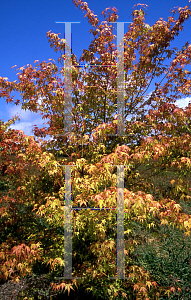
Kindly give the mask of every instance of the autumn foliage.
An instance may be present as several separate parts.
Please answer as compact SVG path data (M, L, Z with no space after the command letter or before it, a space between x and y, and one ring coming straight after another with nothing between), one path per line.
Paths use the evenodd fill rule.
M6 171L1 178L3 188L0 197L0 210L2 231L0 238L1 281L45 273L51 275L50 285L53 290L68 291L81 287L97 297L113 299L160 299L166 299L172 295L191 295L189 280L191 273L189 260L184 259L186 274L183 282L172 273L163 279L161 273L153 272L154 268L148 259L155 253L155 260L159 254L153 250L164 240L181 234L182 243L190 242L191 220L189 206L191 195L191 156L190 152L191 142L191 105L183 109L174 104L176 100L190 95L191 81L189 67L191 60L191 45L187 42L180 50L171 47L171 43L182 30L185 22L191 15L189 6L176 8L166 22L162 18L152 25L145 23L145 5L137 6L132 12L132 22L124 36L125 114L125 127L126 137L110 136L116 134L117 126L116 110L117 76L117 53L113 22L118 21L117 8L107 8L102 13L106 21L100 22L87 3L80 0L73 0L74 4L85 12L85 16L92 27L91 32L94 37L88 50L84 50L80 60L72 53L72 98L73 106L72 115L74 136L64 136L64 110L65 84L63 78L65 41L56 34L48 31L47 36L51 47L59 54L58 62L63 66L59 69L52 58L47 62L34 61L34 66L28 65L17 69L17 80L11 82L7 79L0 77L0 97L10 103L21 104L23 109L39 113L47 122L43 128L34 127L34 134L39 140L31 136L27 136L21 131L8 128L18 117L6 123L1 121L0 126L1 168L6 165ZM72 197L72 207L80 207L85 209L72 212L73 236L73 276L82 278L69 280L64 279L56 280L56 276L63 273L64 261L64 200L65 186L63 165L71 165ZM117 190L117 180L116 165L124 165L125 186L124 191L125 276L133 279L108 280L116 273L116 209L94 211L86 208L116 208ZM151 178L173 171L177 176L171 179L168 186L157 186ZM143 261L139 248L147 247L147 257ZM13 92L20 92L21 99L14 99ZM80 67L81 63L97 65L93 67ZM152 92L148 93L150 84L154 85ZM42 138L48 136L49 140L43 141Z

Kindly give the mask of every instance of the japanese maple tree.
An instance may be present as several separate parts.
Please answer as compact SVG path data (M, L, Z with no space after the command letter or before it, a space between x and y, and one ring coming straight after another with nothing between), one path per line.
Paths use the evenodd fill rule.
M6 99L7 103L21 104L23 109L41 113L42 117L50 119L44 128L33 127L35 136L41 138L49 135L51 139L40 144L32 137L27 137L23 132L15 130L6 130L10 123L0 123L1 138L0 143L1 150L0 159L7 163L6 180L12 183L6 195L1 195L1 223L5 229L1 238L1 280L34 274L35 267L42 266L51 273L53 278L63 270L64 238L63 226L65 217L63 201L65 189L63 165L71 165L72 189L72 207L116 207L117 191L117 177L115 165L125 165L124 211L126 276L134 279L112 281L107 278L114 275L116 250L115 239L116 211L99 211L83 210L72 213L74 225L73 238L73 258L74 276L82 277L81 281L62 279L58 284L54 278L53 290L70 290L80 284L95 295L115 299L120 296L129 299L154 299L164 293L182 293L181 287L174 280L169 287L160 283L145 266L141 265L133 254L137 245L146 245L144 235L149 233L156 243L161 241L160 232L155 229L164 226L173 226L182 231L188 239L190 235L191 221L189 212L184 209L181 201L190 202L190 128L191 106L181 109L175 103L176 99L190 95L190 73L188 69L191 59L191 46L187 41L182 49L171 48L171 43L183 28L183 24L191 15L189 6L176 9L179 18L175 19L175 9L167 21L161 19L151 26L145 23L144 5L133 10L132 16L133 20L124 36L125 112L125 137L108 135L116 133L117 53L113 23L118 20L116 8L108 8L102 13L106 21L100 22L87 3L80 0L73 0L74 4L85 12L89 22L92 26L91 33L95 36L88 49L84 51L79 60L72 53L72 129L74 136L64 136L64 111L65 83L62 77L64 73L64 65L59 69L54 60L39 62L19 68L18 80L11 82L4 78L0 77L0 96ZM169 191L164 188L160 190L152 183L152 177L173 168L178 175L178 179L172 179L169 184ZM58 34L48 32L47 36L51 47L60 52L59 63L63 64L64 58L65 40L60 38ZM58 160L54 153L48 151L51 147L59 149L61 154L70 157L69 163L66 159ZM23 97L15 100L11 94L16 90ZM79 66L81 62L97 65L91 68ZM145 165L151 172L150 176L139 169ZM156 84L154 90L148 94L149 87L152 83ZM133 114L131 120L126 119ZM8 152L14 156L14 161Z

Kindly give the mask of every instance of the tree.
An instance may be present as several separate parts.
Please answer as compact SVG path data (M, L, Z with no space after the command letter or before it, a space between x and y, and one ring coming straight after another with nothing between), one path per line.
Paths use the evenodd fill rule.
M166 22L161 19L151 26L145 23L144 5L132 11L133 20L125 37L125 116L136 115L130 121L126 121L126 137L111 138L108 134L115 134L117 127L117 121L114 115L116 88L116 68L104 69L103 64L116 64L116 51L114 43L114 27L109 22L118 20L117 9L107 9L102 13L106 21L99 24L99 20L88 7L87 3L79 0L73 3L84 11L93 28L91 31L95 37L88 50L84 50L80 62L96 63L100 66L88 70L80 70L76 66L72 68L73 131L79 139L74 136L68 137L61 136L63 132L64 83L61 78L64 68L59 71L54 61L37 63L36 67L28 65L19 69L17 81L12 82L0 77L0 94L7 102L22 103L22 108L41 113L44 118L49 118L49 126L42 129L34 127L34 134L39 137L50 135L54 139L41 145L32 137L27 137L21 131L13 130L7 131L2 125L0 145L3 149L0 157L8 164L7 175L12 184L6 196L2 196L1 223L5 229L1 236L1 279L14 278L33 274L38 268L38 273L49 273L55 289L71 290L76 285L83 286L86 290L102 297L136 299L153 299L158 296L175 292L180 294L182 286L176 280L161 280L162 274L159 274L160 280L152 273L152 265L148 262L151 256L149 248L143 264L140 249L135 245L147 247L147 239L152 240L151 247L153 252L153 243L161 243L164 236L163 227L177 227L189 240L191 224L190 215L188 211L190 195L190 134L189 136L191 107L180 109L173 103L182 95L190 95L190 72L185 68L190 62L191 45L187 43L180 51L170 48L170 43L183 28L184 21L190 17L191 12L188 6L177 9L179 16L176 21L172 15ZM64 174L61 165L78 165L72 168L72 206L93 207L116 207L117 191L117 174L113 165L125 165L124 212L126 277L133 277L133 280L108 280L108 276L115 276L115 234L116 219L115 211L92 211L84 210L72 214L75 221L75 229L73 233L73 254L74 276L84 277L79 281L66 279L57 284L55 278L63 269L63 252L64 238L63 234L64 212L63 200L64 196ZM160 190L151 177L158 176L164 171L169 172L173 168L178 177L168 182L169 185ZM66 42L55 34L48 32L49 43L57 51L62 51L58 61L63 63L63 54ZM56 158L54 154L49 152L50 147L62 149L60 153L70 157L70 161ZM152 81L161 79L155 84L156 88L146 99L145 96ZM12 91L21 92L22 100L15 100L11 95ZM79 65L76 56L72 54L72 65ZM7 154L9 149L16 159L12 161ZM165 59L172 59L169 65L164 64ZM188 262L184 263L190 273ZM137 139L137 146L132 142ZM93 141L89 140L92 133ZM98 110L99 104L103 110ZM146 110L146 105L151 107ZM24 154L21 149L26 149Z

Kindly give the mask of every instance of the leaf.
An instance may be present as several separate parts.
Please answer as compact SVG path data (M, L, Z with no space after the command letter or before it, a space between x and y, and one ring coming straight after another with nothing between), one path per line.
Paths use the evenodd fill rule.
M152 287L152 282L150 281L146 281L146 287L147 285L150 291L151 285Z

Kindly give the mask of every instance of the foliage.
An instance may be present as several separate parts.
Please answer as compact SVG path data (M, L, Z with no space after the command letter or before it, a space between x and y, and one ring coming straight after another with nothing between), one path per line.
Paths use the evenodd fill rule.
M112 137L108 134L116 134L117 120L115 115L117 83L117 67L106 68L102 65L116 64L117 51L114 43L115 38L113 25L108 23L118 19L116 8L106 9L103 13L105 21L100 23L97 17L89 8L87 3L80 0L73 0L74 4L85 12L92 27L91 32L94 36L88 50L84 50L79 62L73 53L72 58L72 101L74 105L72 116L73 136L63 136L64 84L60 76L65 71L63 66L59 72L55 61L37 63L35 67L28 65L19 69L18 80L11 82L0 76L0 96L6 99L7 103L22 104L22 108L41 113L42 117L49 119L47 127L42 128L34 127L34 135L39 138L38 143L34 137L24 135L23 131L7 129L18 117L6 123L0 122L0 160L7 165L6 179L0 178L1 182L9 182L7 190L1 193L0 222L3 229L0 236L0 253L1 269L0 278L2 282L11 279L18 280L22 277L48 276L49 289L70 294L71 290L83 289L90 295L104 299L167 299L180 299L190 296L190 242L191 219L188 205L191 197L190 176L190 148L191 144L190 127L191 105L182 110L173 103L182 95L186 96L190 94L190 72L186 68L191 62L191 46L187 43L179 52L176 48L170 49L170 44L183 28L184 21L190 17L191 12L188 6L177 9L178 18L169 17L167 22L161 19L151 26L145 23L144 6L133 10L133 20L125 36L125 117L135 115L130 121L126 121L126 137ZM84 209L72 213L73 235L73 276L81 279L64 280L55 278L63 274L64 260L64 223L65 219L64 204L65 184L64 175L65 167L60 165L71 165L72 197L72 207L80 207ZM115 208L117 196L117 171L115 165L124 165L125 186L124 191L125 276L132 279L108 280L116 274L116 211L101 208ZM63 64L65 44L65 40L59 38L57 34L47 32L51 48L61 52L58 62ZM99 65L89 70L79 68L80 61ZM165 174L170 174L164 186L159 186L159 178ZM150 83L157 79L154 91L146 96ZM21 94L23 100L15 100L11 93L16 91ZM40 137L52 136L50 140L43 143ZM32 286L33 292L37 294L39 287ZM99 211L86 209L90 207L99 207ZM59 150L61 157L56 156L55 148ZM145 106L149 106L148 113Z

